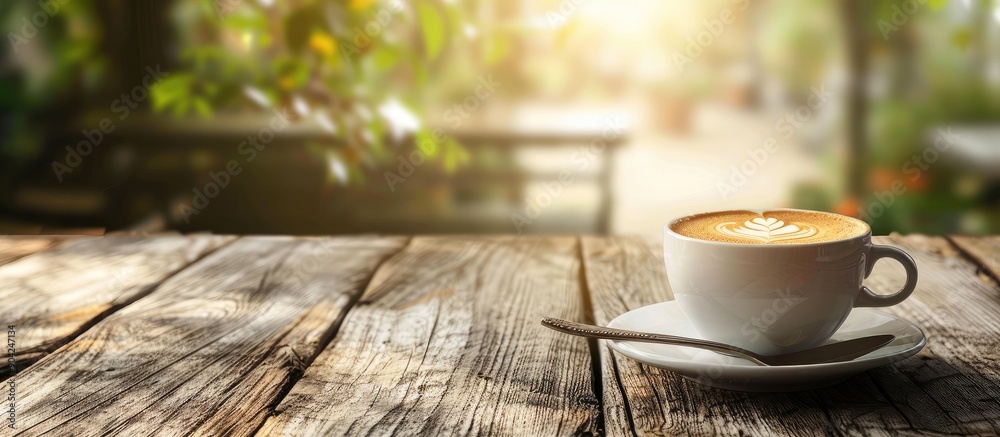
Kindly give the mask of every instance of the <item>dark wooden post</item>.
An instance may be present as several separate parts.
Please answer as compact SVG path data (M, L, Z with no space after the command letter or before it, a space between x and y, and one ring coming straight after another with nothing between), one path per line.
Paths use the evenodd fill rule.
M122 64L126 89L142 84L142 80L147 74L146 67L155 69L159 65L164 69L168 69L170 62L168 46L172 41L171 35L172 31L168 18L169 8L172 0L146 0L134 2L126 2L125 12L127 23L127 39L125 46L126 51L123 55Z
M840 5L846 40L849 79L847 105L848 155L847 156L848 169L847 180L847 191L850 197L860 200L865 186L867 135L867 92L866 85L868 77L868 43L867 12L870 7L867 0L841 0Z

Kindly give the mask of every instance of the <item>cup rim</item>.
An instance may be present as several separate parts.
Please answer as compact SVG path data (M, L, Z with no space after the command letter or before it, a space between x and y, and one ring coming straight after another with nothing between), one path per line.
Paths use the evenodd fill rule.
M785 249L822 246L837 243L848 242L857 239L871 238L872 232L871 226L866 222L857 218L831 212L792 208L779 208L751 209L735 209L712 211L685 215L672 219L665 224L663 228L665 235L670 235L680 240L727 247L735 247L761 249ZM682 235L672 230L671 225L683 219L704 215L731 212L742 212L740 211L753 212L778 211L792 211L836 215L863 224L866 230L858 235L841 239L807 243L773 244L748 244L706 240Z

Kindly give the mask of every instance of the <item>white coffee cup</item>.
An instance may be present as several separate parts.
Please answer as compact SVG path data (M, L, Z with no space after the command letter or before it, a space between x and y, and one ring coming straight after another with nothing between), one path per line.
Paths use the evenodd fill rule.
M676 300L697 331L706 339L742 347L758 353L770 355L797 351L819 345L832 336L855 307L884 307L900 303L914 291L917 279L917 269L912 257L896 247L871 245L871 228L862 221L847 217L864 225L863 234L839 240L799 244L745 244L704 240L678 234L670 227L683 217L667 223L664 228L664 254L669 283ZM862 284L879 258L891 258L901 263L906 272L906 282L900 290L890 295L877 295ZM780 215L781 209L767 212Z

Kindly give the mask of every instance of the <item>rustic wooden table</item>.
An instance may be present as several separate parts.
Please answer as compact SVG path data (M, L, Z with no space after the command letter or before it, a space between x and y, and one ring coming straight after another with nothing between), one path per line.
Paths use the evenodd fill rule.
M1000 433L1000 314L1000 237L878 237L875 242L903 247L918 263L921 277L916 292L905 303L884 310L918 323L928 335L928 346L915 357L865 373L827 389L786 394L749 394L702 387L665 371L641 365L600 345L545 329L538 322L543 315L602 323L627 310L671 298L657 242L637 238L569 237L368 237L315 238L176 235L154 237L0 238L0 319L14 348L16 375L5 366L3 390L15 387L14 431L5 412L3 433L67 435L256 435L513 434L518 435L747 434L751 435L960 434L993 435ZM867 281L885 288L902 282L902 270L887 262Z

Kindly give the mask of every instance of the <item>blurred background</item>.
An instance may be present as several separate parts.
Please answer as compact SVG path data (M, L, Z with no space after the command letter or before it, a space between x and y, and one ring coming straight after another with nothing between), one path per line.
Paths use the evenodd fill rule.
M1000 3L989 0L695 0L614 2L606 0L516 1L484 0L46 0L0 3L0 18L8 40L0 49L0 234L113 231L317 234L365 232L402 233L602 233L659 235L663 222L680 215L717 209L791 207L833 211L866 219L877 233L1000 233Z

